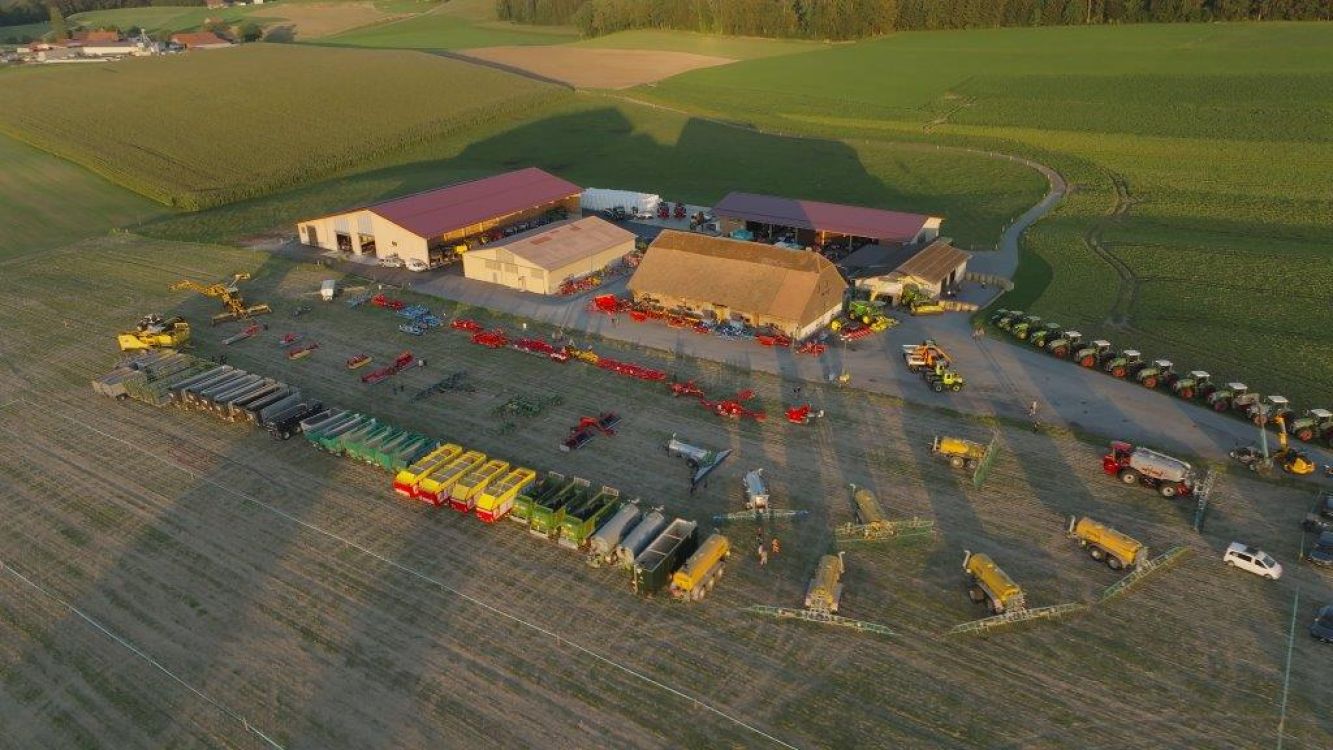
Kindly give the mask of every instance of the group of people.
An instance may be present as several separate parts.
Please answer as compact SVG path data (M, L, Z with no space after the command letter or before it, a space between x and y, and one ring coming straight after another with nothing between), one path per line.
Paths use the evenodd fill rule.
M779 540L775 535L769 544L765 544L764 538L765 536L762 528L758 528L756 532L757 540L757 554L759 563L761 567L766 566L770 554L775 557L780 553L780 544Z

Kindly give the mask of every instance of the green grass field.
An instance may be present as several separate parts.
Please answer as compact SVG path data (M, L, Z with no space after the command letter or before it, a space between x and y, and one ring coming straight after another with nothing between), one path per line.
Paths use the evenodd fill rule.
M0 136L0 206L0 259L59 247L83 238L105 233L114 227L146 220L166 212L161 206L103 179L76 165L4 136Z
M526 109L550 97L566 95L561 89L495 70L414 52L365 50L353 52L307 46L256 44L218 53L181 55L90 67L78 66L20 71L6 82L6 106L0 113L0 130L85 166L162 203L190 209L257 196L305 182L510 111ZM97 127L90 127L82 112L99 111Z
M70 16L69 20L71 27L80 26L91 28L103 26L115 26L122 29L141 27L150 33L168 33L199 28L208 18L215 18L230 23L237 23L253 15L276 14L277 6L241 6L217 9L209 9L201 6L187 7L156 7L152 6L88 11Z
M406 19L358 29L320 39L319 44L358 47L432 50L445 50L497 46L517 46L557 44L577 39L577 31L568 27L524 26L496 20L493 3L488 0L450 0L430 12Z
M1233 24L1229 25L1016 29L906 34L799 55L769 58L687 73L638 92L643 96L783 131L874 139L972 143L1032 156L1062 171L1076 190L1060 211L1028 233L1019 288L1000 304L1019 307L1188 367L1197 367L1320 407L1333 389L1333 213L1328 210L1333 195L1333 27L1315 24Z
M658 193L667 198L707 204L736 189L853 202L950 216L947 232L964 246L991 246L1004 224L1038 200L1046 182L1033 171L1007 162L874 142L815 141L766 135L606 97L587 96L552 106L538 117L462 132L393 156L380 168L340 177L295 191L199 213L172 217L142 230L152 234L177 239L221 241L278 227L288 231L296 218L479 175L531 165L543 166L581 185L634 189ZM801 167L813 161L822 165L817 173Z
M39 39L50 31L50 23L43 22L30 24L6 26L0 26L0 42L7 44L18 44L24 39Z

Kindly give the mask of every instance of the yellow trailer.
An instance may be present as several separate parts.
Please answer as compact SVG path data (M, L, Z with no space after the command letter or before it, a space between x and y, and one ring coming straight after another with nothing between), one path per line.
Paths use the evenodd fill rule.
M843 552L825 555L820 560L808 587L804 601L804 605L808 610L833 614L838 612L843 587L840 581L845 569L843 558Z
M1025 596L1023 590L987 555L965 551L964 571L968 578L968 595L974 603L987 603L994 614L1025 609Z
M933 441L931 450L933 454L949 462L953 468L974 470L985 457L988 450L988 446L973 441L946 436L936 436Z
M416 497L435 506L441 506L448 501L450 492L457 481L484 463L486 459L485 454L474 450L469 450L453 461L423 477L418 483Z
M509 470L509 462L498 459L491 459L466 474L456 482L450 493L450 504L453 509L464 513L471 512L476 503L476 496L492 482L504 475Z
M710 591L717 580L722 576L725 569L725 560L729 557L731 550L729 538L715 532L700 546L672 576L670 590L672 596L679 599L700 600Z
M476 515L484 522L491 523L503 518L512 508L517 496L536 480L536 472L528 468L516 467L503 477L482 488L476 499Z
M394 491L409 497L416 497L419 484L425 477L456 459L462 453L463 448L457 444L447 443L440 446L405 469L399 471L395 477L393 484Z
M1068 535L1088 550L1090 557L1097 561L1104 562L1113 570L1132 567L1149 558L1149 549L1140 542L1110 527L1086 517L1078 518L1071 515L1068 526Z

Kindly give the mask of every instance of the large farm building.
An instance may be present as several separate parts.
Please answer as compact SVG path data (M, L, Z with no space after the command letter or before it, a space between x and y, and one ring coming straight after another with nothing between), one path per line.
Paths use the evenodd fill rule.
M955 247L943 238L938 238L925 248L918 251L903 253L899 263L889 273L857 279L856 287L870 290L891 304L896 304L901 298L906 287L912 286L937 298L948 290L955 287L963 280L971 255Z
M666 229L654 240L627 286L635 301L683 310L720 321L742 320L755 327L771 327L794 338L808 337L840 313L847 285L835 265L817 253L797 252L770 245Z
M386 257L395 255L406 261L418 260L429 263L468 239L501 228L540 217L554 211L577 216L581 187L536 168L527 168L490 177L460 183L301 222L297 225L300 242L309 246L350 254Z
M912 245L933 240L939 235L943 218L857 206L736 192L731 192L713 208L723 234L745 231L759 237L770 237L786 233L794 234L799 245L806 246L821 246L831 243L844 242L854 247L869 244L892 245Z
M542 227L468 251L463 256L464 275L468 278L504 285L518 290L547 294L556 294L563 280L585 276L599 271L623 258L635 249L635 234L596 217L588 217Z

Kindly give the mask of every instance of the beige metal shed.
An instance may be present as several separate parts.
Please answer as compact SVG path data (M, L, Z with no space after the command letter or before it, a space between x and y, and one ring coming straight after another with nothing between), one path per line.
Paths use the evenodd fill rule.
M471 250L463 254L463 271L467 278L505 285L516 289L543 294L555 294L563 281L593 274L618 261L635 249L635 234L596 217L587 218L553 224Z

